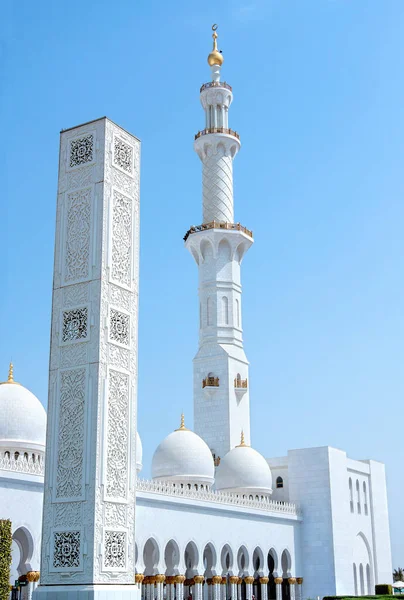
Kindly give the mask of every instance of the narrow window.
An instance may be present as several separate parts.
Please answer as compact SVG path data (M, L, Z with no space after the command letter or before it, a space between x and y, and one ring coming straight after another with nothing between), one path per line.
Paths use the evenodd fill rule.
M19 456L19 452L15 452L14 455L14 459L17 460L18 460Z
M360 487L359 482L360 481L356 480L356 484L357 500L357 510L358 514L361 514L361 510L360 493ZM362 566L362 570L363 572L363 568Z
M222 299L222 315L223 323L226 325L230 324L229 323L229 317L228 302L228 298L225 296L223 296Z
M349 478L349 488L350 506L350 510L352 514L354 511L354 506L353 491L353 487L352 480L353 479ZM356 570L356 567L355 568Z
M236 312L236 323L238 328L240 328L240 317L239 300L237 299L235 300Z
M368 508L367 491L366 482L363 482L363 495L364 507L364 511L365 515L368 515Z
M363 564L361 563L359 567L360 583L360 595L365 595L364 577L364 573Z
M276 488L279 489L284 487L283 480L283 478L279 476L278 476L276 480Z
M356 565L357 564L353 563L353 569L354 587L354 593L356 597L358 594L358 587L357 574L357 570Z
M210 297L208 297L207 300L207 324L208 326L212 325L212 301Z
M371 583L370 570L370 566L368 563L366 566L366 571L367 589L367 594L370 595L372 594L371 589Z

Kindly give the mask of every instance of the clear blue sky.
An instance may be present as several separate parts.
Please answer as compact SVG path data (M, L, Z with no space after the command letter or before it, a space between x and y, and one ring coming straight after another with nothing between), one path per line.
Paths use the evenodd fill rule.
M206 58L211 46L210 25L219 22L220 45L225 57L223 75L235 91L229 125L240 132L243 147L234 164L236 218L254 231L255 243L243 263L243 316L245 347L251 363L250 378L253 445L267 456L285 455L287 449L328 444L345 449L352 458L374 458L387 464L394 567L404 566L403 485L404 241L404 0L225 0L221 2L100 0L60 2L21 0L3 9L1 55L2 172L1 249L2 259L0 369L5 379L10 356L14 360L16 377L46 404L59 130L106 115L142 139L141 210L141 286L139 352L139 430L143 440L146 477L154 448L177 424L182 409L192 423L192 360L197 348L197 270L181 239L188 226L201 222L201 166L192 148L193 136L205 123L199 101L199 86L210 78Z

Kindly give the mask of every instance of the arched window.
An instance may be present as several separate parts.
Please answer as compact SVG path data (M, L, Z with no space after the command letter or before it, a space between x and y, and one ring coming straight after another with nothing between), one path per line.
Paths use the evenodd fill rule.
M14 455L14 459L17 460L18 460L19 456L19 452L15 452Z
M368 508L367 493L366 482L363 482L363 492L364 510L364 514L367 515L368 515Z
M36 458L34 452L32 455L32 462L35 463L36 462Z
M354 506L353 491L353 487L352 480L353 479L349 478L349 488L350 506L350 510L352 514L354 511ZM355 568L356 570L356 567Z
M360 595L365 595L364 577L364 573L363 564L361 563L359 567L360 586Z
M370 570L370 566L368 563L366 566L366 574L367 590L367 594L370 595L372 594L371 589L371 583Z
M4 457L8 459L10 459L10 453L11 452L7 451L4 453Z
M354 593L356 597L358 594L358 589L357 570L356 565L357 564L353 563L353 570L354 588Z
M28 454L26 451L24 454L24 458L28 463Z
M279 489L284 487L283 480L283 478L279 476L278 476L276 480L276 488Z
M359 482L360 481L356 480L356 484L357 502L357 510L358 514L361 514L361 510L360 493L360 487ZM363 571L363 566L362 569Z
M228 302L228 298L225 296L223 296L222 299L222 320L223 324L228 325L229 323L229 315Z
M239 300L237 299L235 300L236 316L236 324L239 329L240 327L240 313Z
M212 301L210 295L207 299L207 325L210 326L212 325Z

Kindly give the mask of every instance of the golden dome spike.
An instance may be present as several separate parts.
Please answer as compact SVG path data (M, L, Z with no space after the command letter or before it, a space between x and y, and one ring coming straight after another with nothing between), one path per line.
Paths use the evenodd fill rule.
M244 432L242 429L241 434L241 439L240 444L236 447L247 447L247 443L246 445L245 440Z
M182 412L181 417L180 427L174 431L188 431L188 430L185 426L185 418L183 413Z
M11 361L9 365L8 377L7 381L1 382L0 381L0 385L5 384L12 384L21 385L17 383L19 382L14 381L13 372L13 364Z
M222 54L217 47L217 38L218 36L217 31L218 25L213 23L212 27L213 35L212 33L213 43L213 48L211 52L208 56L208 64L211 66L217 65L220 66L223 64L224 58Z

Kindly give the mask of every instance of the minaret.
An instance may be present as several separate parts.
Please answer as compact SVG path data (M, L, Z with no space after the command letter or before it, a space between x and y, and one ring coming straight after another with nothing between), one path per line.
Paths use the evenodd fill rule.
M137 600L137 588L134 582L135 561L136 417L138 294L140 141L105 117L61 132L60 148L50 354L49 389L40 581L33 600L64 600L68 598L91 600Z
M252 232L235 222L233 200L233 160L240 148L239 135L229 127L228 113L233 97L231 85L220 81L223 57L217 48L217 26L213 25L213 48L207 59L211 70L211 81L202 85L200 92L201 103L205 113L205 128L195 136L194 148L202 162L203 202L203 224L190 229L184 238L186 246L193 256L199 268L199 349L194 359L194 430L207 442L217 460L239 443L240 431L244 430L245 442L250 445L248 361L244 353L242 335L240 266L245 253L253 243Z

